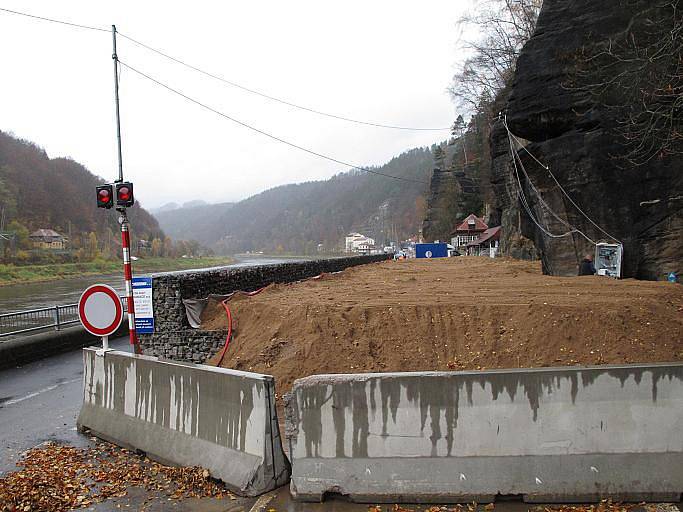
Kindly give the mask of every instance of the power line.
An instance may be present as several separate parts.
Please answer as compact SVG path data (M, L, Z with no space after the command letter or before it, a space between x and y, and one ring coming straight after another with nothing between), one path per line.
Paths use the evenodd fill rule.
M512 145L512 139L508 137L510 145L511 157L512 155L516 179L519 188L518 192L518 196L523 207L529 217L542 233L551 238L564 238L580 231L572 227L571 230L561 234L555 234L549 231L548 229L541 225L534 215L524 193L517 166L517 158Z
M34 15L27 13L8 9L4 8L0 8L0 12L1 11L12 14L54 23L65 25L78 28L96 31L106 32L110 32L110 30L104 28L80 24L51 18Z
M173 93L191 102L224 118L269 138L299 150L330 161L358 170L394 179L424 184L429 184L429 182L415 179L391 175L346 162L312 150L269 133L230 116L208 105L197 100L127 64L119 59L119 63L126 68L135 73Z
M540 193L533 183L528 175L518 154L513 147L513 141L512 136L508 135L509 144L516 177L519 188L518 195L523 206L529 217L544 234L551 238L563 238L571 235L575 233L582 235L587 240L595 245L595 241L593 240L580 230L568 222L563 219L553 211L551 207L544 201ZM540 224L533 214L531 207L528 202L524 193L517 165L518 160L527 181L533 191L535 191L540 204L546 208L551 214L554 217L562 224L570 230L561 234L554 234Z
M416 127L392 125L360 120L319 110L294 103L245 86L204 70L139 41L118 31L118 35L148 50L195 71L226 84L252 94L295 108L315 114L357 124L397 130L414 131L450 131L452 127ZM110 32L109 29L70 22L31 14L0 7L0 11L30 18L64 25L84 29L105 32Z
M571 203L591 224L608 237L620 244L622 244L622 242L607 232L599 225L590 218L580 207L566 191L552 172L549 166L544 164L526 148L524 144L512 133L507 124L506 117L504 120L504 125L509 135L516 140L520 147L528 154L543 168L547 171L561 192Z
M436 128L399 126L359 120L318 110L291 102L259 91L234 82L185 62L166 53L141 42L131 37L119 32L120 36L144 48L179 64L202 74L231 86L261 97L295 108L319 115L358 124L383 128L412 131L450 131L452 127L442 127Z

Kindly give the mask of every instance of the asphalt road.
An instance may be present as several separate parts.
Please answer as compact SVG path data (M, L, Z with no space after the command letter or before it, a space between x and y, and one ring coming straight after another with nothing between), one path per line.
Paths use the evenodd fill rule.
M60 441L77 446L85 446L86 438L78 434L75 425L82 401L82 357L80 349L30 363L24 366L0 371L0 475L15 468L15 462L24 451L48 440ZM129 345L127 337L110 340L110 347L120 350L128 350Z

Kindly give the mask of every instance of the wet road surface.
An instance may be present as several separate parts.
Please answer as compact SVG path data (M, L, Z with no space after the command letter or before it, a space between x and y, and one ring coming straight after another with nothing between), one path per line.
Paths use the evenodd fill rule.
M80 349L18 367L0 371L0 431L2 435L0 443L0 474L15 469L14 464L22 452L44 441L51 440L82 446L86 438L77 433L75 424L82 400L82 378L83 368ZM128 338L119 338L110 342L111 349L128 350Z

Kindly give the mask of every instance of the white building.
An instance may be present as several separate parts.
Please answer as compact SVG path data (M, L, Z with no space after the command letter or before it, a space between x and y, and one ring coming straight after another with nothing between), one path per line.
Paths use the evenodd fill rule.
M350 252L361 253L369 253L373 249L375 244L375 240L359 233L351 233L345 237L345 252L352 253Z

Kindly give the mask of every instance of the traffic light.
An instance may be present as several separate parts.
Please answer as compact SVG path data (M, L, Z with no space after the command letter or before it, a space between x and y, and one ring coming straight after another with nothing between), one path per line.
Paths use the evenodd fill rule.
M109 184L105 185L99 186L96 187L97 201L97 208L112 208L114 204L113 193L113 186Z
M129 182L125 182L121 183L116 183L116 202L117 206L122 207L129 207L133 206L134 202L133 189L133 184Z

